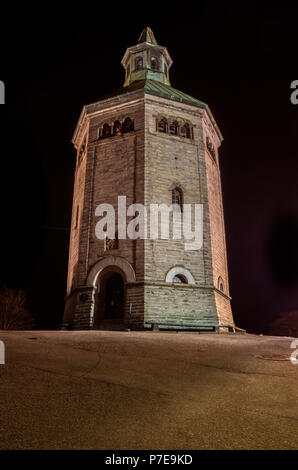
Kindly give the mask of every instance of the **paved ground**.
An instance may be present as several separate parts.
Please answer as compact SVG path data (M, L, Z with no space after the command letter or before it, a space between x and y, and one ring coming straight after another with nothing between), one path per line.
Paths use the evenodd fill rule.
M288 360L267 360L257 356L291 356L290 338L243 335L224 335L189 333L119 332L96 331L84 332L0 332L0 339L6 344L6 365L0 365L0 449L226 449L297 449L298 423L298 368Z

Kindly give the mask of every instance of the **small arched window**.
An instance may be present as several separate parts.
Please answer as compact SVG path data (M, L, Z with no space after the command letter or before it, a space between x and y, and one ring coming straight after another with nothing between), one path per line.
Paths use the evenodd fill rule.
M186 123L182 126L181 127L180 132L180 136L186 138L190 138L190 129L189 124Z
M116 136L121 135L121 125L120 121L116 120L114 123L113 128L113 135Z
M159 62L157 58L158 57L152 56L151 59L151 69L154 71L159 71Z
M177 122L178 121L173 121L170 125L170 134L173 135L178 135L178 130L179 126Z
M130 119L132 118L127 117L124 121L122 125L121 130L122 134L134 131L134 125L132 120Z
M167 133L168 131L168 123L166 119L165 118L161 118L163 119L158 120L157 125L157 130L160 132Z
M222 292L224 292L224 283L222 278L220 277L219 276L218 283L218 289Z
M126 71L126 76L127 78L130 74L130 65L128 64Z
M111 129L109 124L105 123L103 126L102 134L102 138L105 138L110 137L111 133Z
M173 206L174 204L179 206L181 211L183 210L183 194L181 189L177 187L173 188L175 189L172 189L172 202Z
M186 277L181 274L176 274L173 278L172 282L174 283L187 284L188 284L188 282L186 278Z
M138 71L143 69L143 58L139 56L140 57L136 57L135 62L135 70Z
M165 277L165 282L172 283L195 284L195 280L193 276L190 272L190 271L185 268L181 266L174 266L174 267L170 269L167 273Z
M97 128L97 139L98 139L102 138L102 134L103 130L102 127L98 127L100 128Z
M164 73L168 79L168 68L166 64L164 64Z

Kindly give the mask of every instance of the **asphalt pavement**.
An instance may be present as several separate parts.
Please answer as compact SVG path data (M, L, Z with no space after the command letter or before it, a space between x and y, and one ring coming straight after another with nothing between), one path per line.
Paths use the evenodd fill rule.
M0 366L0 449L158 449L297 449L298 433L298 367L289 360L292 353L291 345L293 338L236 334L219 334L176 332L60 331L0 331L0 338L5 344L5 364Z

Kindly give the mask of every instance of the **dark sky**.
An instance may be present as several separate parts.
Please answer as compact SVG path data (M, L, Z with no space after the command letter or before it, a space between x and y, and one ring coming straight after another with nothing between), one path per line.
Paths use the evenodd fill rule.
M120 63L126 48L136 43L143 28L147 25L151 27L159 44L167 47L174 61L170 75L172 86L208 103L224 136L224 141L220 152L232 305L236 324L255 333L265 332L270 322L281 312L298 309L298 147L297 134L298 106L290 103L290 82L298 79L297 42L298 38L297 11L291 6L274 7L261 2L250 2L248 6L219 6L213 2L196 2L174 7L173 2L164 4L165 8L148 2L136 15L134 4L90 4L83 2L78 9L74 3L68 12L49 4L42 4L41 11L28 9L28 4L3 18L7 28L1 28L1 61L0 78L6 84L6 105L0 106L1 160L2 247L0 283L27 290L29 305L41 328L56 328L61 323L65 294L75 152L70 141L82 107L121 87L124 81L124 71Z

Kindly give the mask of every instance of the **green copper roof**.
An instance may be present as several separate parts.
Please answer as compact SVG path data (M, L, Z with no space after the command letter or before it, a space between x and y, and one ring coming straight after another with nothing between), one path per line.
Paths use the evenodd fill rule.
M157 45L157 43L153 33L150 27L146 27L142 32L138 41L138 43L142 43L145 42Z
M189 104L200 107L204 107L207 105L199 100L172 87L156 81L154 80L146 80L144 86L145 91L150 94L158 96L175 101L177 101Z
M180 102L198 107L206 107L207 105L203 102L170 86L154 80L147 79L145 80L138 80L133 82L129 85L118 90L111 94L102 97L101 100L112 98L117 96L136 91L143 89L145 93L178 102Z

